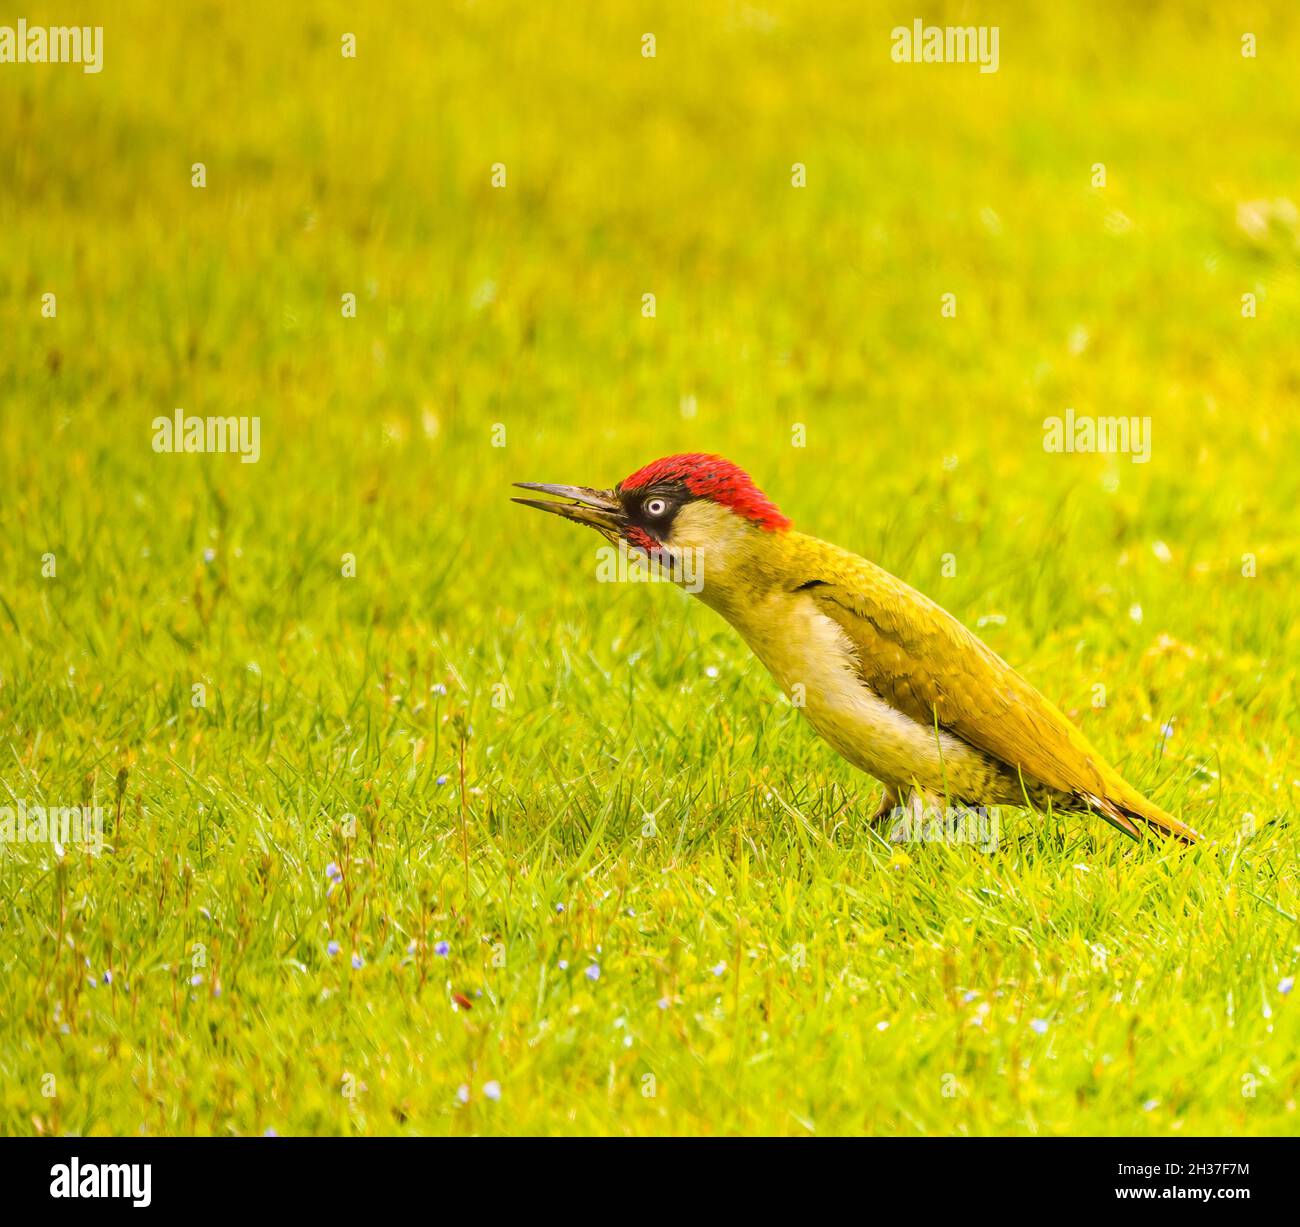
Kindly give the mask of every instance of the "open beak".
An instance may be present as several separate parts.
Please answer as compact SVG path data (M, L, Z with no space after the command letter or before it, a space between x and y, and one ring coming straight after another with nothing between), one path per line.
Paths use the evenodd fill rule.
M513 483L516 487L549 495L565 501L555 502L513 497L514 502L556 514L614 536L619 535L626 523L621 505L612 490L600 490L582 487L535 483Z

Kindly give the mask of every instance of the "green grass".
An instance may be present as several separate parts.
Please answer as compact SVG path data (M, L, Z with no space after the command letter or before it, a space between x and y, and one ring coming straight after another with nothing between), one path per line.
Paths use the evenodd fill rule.
M912 15L835 5L452 4L357 18L351 6L110 9L100 76L65 67L0 67L0 804L104 805L109 849L0 846L0 1130L23 1133L1295 1133L1300 1083L1298 997L1278 989L1300 961L1297 792L1300 231L1285 203L1300 177L1293 75L1300 39L1282 4L1232 14L1000 8L1001 71L891 64L889 28ZM1211 837L1193 852L1134 845L1101 823L1006 812L999 850L887 842L865 825L879 789L824 748L721 620L668 586L596 584L593 536L507 502L514 479L608 484L656 455L717 449L748 468L801 528L860 551L941 601L1070 713L1129 779ZM154 454L150 421L177 408L262 417L262 460ZM1044 453L1042 421L1065 411L1152 417L1152 461ZM931 4L926 20L975 20L963 7ZM341 32L358 33L359 59L339 56ZM28 22L72 18L32 3Z

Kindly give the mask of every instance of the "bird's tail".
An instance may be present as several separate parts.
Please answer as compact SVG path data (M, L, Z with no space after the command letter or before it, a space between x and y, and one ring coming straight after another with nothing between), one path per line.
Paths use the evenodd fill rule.
M1124 784L1119 788L1109 790L1106 797L1089 796L1089 800L1100 815L1136 840L1142 839L1142 832L1136 823L1141 822L1148 828L1177 839L1189 845L1200 840L1200 834L1177 818L1155 805L1135 790Z

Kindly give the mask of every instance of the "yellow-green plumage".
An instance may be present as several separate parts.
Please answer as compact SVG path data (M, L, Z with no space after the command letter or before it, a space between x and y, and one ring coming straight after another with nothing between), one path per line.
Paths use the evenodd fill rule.
M1061 810L1094 812L1136 838L1139 822L1191 842L1199 836L1126 783L1061 711L965 627L931 600L874 564L842 548L788 529L788 522L739 469L719 457L693 454L658 461L613 490L537 485L525 487L571 500L562 504L521 500L670 558L691 555L699 584L689 589L731 623L821 736L847 760L885 784L881 814L900 803L980 805L1029 803Z
M1062 712L963 625L927 597L869 561L828 542L793 531L765 532L709 502L684 507L672 529L671 547L699 550L705 583L699 595L736 627L787 694L796 693L806 716L829 743L853 763L884 782L891 803L914 792L968 804L1051 804L1061 810L1091 810L1135 836L1134 819L1189 841L1197 834L1128 785Z

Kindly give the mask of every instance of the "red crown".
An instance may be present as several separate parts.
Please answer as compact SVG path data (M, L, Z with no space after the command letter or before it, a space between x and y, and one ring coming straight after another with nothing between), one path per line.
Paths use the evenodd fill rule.
M692 495L712 500L770 531L788 529L791 523L741 468L718 455L691 453L662 458L636 471L619 484L620 491L635 490L663 482L681 482Z

